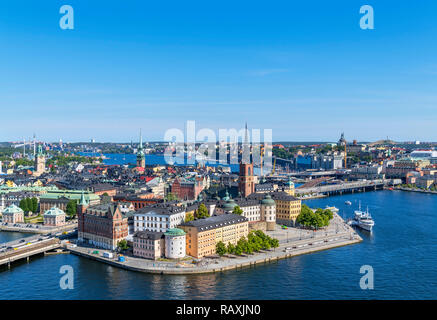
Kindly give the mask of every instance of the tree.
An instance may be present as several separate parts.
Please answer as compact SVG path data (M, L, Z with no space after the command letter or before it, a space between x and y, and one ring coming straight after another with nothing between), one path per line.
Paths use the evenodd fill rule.
M201 203L196 211L196 218L198 219L205 218L209 217L208 209L206 207L203 203L202 204Z
M34 213L36 213L38 209L38 199L36 197L32 197L34 198L31 198L31 211Z
M234 254L235 252L235 246L230 242L229 241L227 248L227 252L230 254Z
M232 212L233 214L242 215L243 211L238 205L236 206L235 206Z
M237 255L241 255L243 253L243 249L241 245L239 244L238 243L236 247L235 245L234 254Z
M271 238L270 243L270 244L272 248L276 248L279 247L279 243L278 239Z
M127 240L123 239L119 241L117 247L118 245L119 250L127 250L129 247L127 243Z
M167 194L165 198L168 201L173 201L178 200L178 199L177 195L170 192L170 193Z
M216 253L221 256L223 256L225 253L226 255L227 249L225 245L222 241L221 241L216 244Z
M29 210L28 208L26 199L21 199L23 200L20 200L19 206L24 212L28 212Z
M191 213L187 213L185 218L185 222L193 221L194 220L194 216L193 213L189 212Z
M75 216L77 212L77 201L75 200L71 200L67 203L66 210L66 214L71 218Z

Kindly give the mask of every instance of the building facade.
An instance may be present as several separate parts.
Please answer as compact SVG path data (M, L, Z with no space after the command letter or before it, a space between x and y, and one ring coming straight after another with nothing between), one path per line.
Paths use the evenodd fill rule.
M24 214L23 210L15 205L11 205L4 209L2 213L2 218L4 223L14 223L12 224L19 223L24 223Z
M212 255L216 253L216 244L221 241L226 245L229 243L236 244L241 237L247 237L249 231L248 220L243 216L232 214L224 214L204 219L200 219L184 223L178 227L182 229L186 232L186 254L198 259L207 256Z
M169 205L154 205L156 206L145 207L135 212L134 217L134 228L135 232L142 231L165 232L169 229L175 228L185 220L185 208L177 206Z
M165 257L171 259L180 259L185 257L186 253L186 233L184 230L177 228L173 228L168 230L164 233L165 237Z
M107 203L99 205L89 206L82 199L78 206L78 240L87 243L106 249L115 250L119 242L128 236L128 219L124 217L118 205L114 203Z
M46 211L43 216L43 221L44 225L49 226L61 226L65 224L66 216L65 212L60 209L56 207L52 207L52 208Z
M160 232L144 231L139 231L134 234L133 239L133 252L134 256L135 256L147 259L156 260L165 256L165 242L164 233Z

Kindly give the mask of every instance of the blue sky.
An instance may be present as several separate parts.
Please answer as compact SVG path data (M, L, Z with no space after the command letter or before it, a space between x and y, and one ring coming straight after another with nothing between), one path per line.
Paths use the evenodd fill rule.
M437 2L430 0L415 2L385 0L369 1L171 1L48 1L1 1L0 6L0 141L16 140L36 134L38 138L51 141L87 141L91 138L101 141L129 141L136 138L140 127L146 140L162 140L165 130L175 127L183 129L186 120L195 120L198 128L242 128L246 120L250 128L273 129L273 140L308 141L336 141L343 130L349 140L373 141L388 137L401 141L410 140L437 141ZM69 3L74 9L75 30L62 30L59 26L59 7ZM360 30L360 6L371 4L375 11L375 30Z

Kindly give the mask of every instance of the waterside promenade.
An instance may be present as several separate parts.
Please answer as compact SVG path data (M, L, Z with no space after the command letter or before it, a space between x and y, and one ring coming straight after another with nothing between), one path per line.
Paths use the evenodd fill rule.
M190 259L177 262L175 261L155 261L138 258L130 256L125 256L125 262L119 262L116 253L112 259L103 257L104 250L81 246L66 244L65 248L73 254L77 255L125 269L140 272L160 274L190 274L211 273L256 266L258 264L273 262L277 260L334 248L358 243L362 241L361 237L336 214L331 225L327 230L320 230L317 232L307 231L294 228L289 228L292 230L277 230L273 232L275 237L279 239L280 245L277 249L266 250L250 255L239 256L229 255L218 257L205 258L196 264L188 263ZM98 251L100 253L92 253Z

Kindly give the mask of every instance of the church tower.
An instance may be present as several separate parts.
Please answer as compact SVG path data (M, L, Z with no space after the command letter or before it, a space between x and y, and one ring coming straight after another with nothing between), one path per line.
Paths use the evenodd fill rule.
M140 131L140 141L137 153L137 167L145 168L145 155L143 149L142 142L142 138L141 129Z
M41 145L38 145L38 152L35 157L34 175L36 176L40 176L41 174L45 172L45 164L46 160L45 159L45 155L43 154L42 147Z
M245 137L242 150L242 158L240 162L239 171L239 191L244 198L255 192L255 186L253 172L253 164L250 153L250 145L248 139L248 135L247 124L246 122L245 133Z

